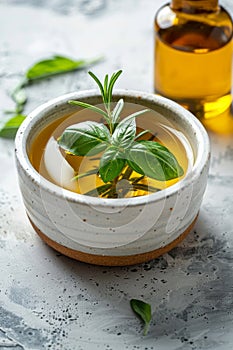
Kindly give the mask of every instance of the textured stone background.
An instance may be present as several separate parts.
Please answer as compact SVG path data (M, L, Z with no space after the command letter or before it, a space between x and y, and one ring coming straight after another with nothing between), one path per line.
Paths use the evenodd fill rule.
M126 268L110 268L96 267L73 261L53 251L40 241L28 223L18 188L13 154L14 142L0 139L0 350L33 350L51 349L58 350L120 350L124 349L177 350L209 349L214 350L231 350L233 346L233 219L233 178L232 173L233 151L233 121L231 116L223 116L228 130L222 135L214 132L214 123L208 125L212 144L212 161L208 186L198 221L193 231L181 245L166 255L149 263ZM155 11L164 1L144 0L50 0L1 0L0 5L0 92L1 110L13 107L9 92L19 80L24 70L37 60L56 53L77 57L93 57L104 54L106 60L95 66L94 70L98 75L114 69L123 68L124 74L118 83L118 87L152 91L153 33L153 19ZM58 95L80 89L86 89L94 86L86 77L86 71L64 75L32 85L27 90L29 101L26 108L27 113L40 104ZM153 305L153 321L147 338L141 335L141 325L130 309L129 302L130 298L143 298ZM233 6L231 0L224 2L233 15Z

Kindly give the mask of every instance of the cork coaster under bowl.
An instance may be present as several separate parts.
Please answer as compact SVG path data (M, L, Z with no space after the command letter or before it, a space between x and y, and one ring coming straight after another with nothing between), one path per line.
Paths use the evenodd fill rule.
M167 245L149 252L127 256L118 256L96 255L90 254L75 250L64 246L56 242L48 237L36 227L34 223L30 220L31 223L34 229L42 240L48 245L60 253L73 259L83 262L96 265L107 266L123 266L132 265L140 263L147 262L160 256L166 253L177 246L181 242L185 239L188 234L192 229L197 219L197 215L193 221L183 233L173 241Z

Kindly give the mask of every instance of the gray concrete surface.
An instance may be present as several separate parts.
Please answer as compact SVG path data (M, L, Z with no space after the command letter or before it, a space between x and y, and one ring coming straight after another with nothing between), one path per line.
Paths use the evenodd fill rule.
M26 217L19 192L14 161L14 143L0 138L0 349L29 350L51 349L58 350L122 350L126 349L161 350L231 350L233 346L233 179L232 171L233 153L233 120L229 117L227 121L229 125L227 134L219 134L209 131L212 144L212 161L207 191L196 226L184 242L168 254L147 264L121 268L96 267L74 261L57 253L45 245L35 234ZM22 76L23 71L35 61L55 53L64 54L78 58L105 55L105 60L93 69L98 75L121 67L124 73L117 87L152 91L153 33L152 29L155 10L165 1L143 0L76 0L35 1L31 0L2 0L0 4L0 90L1 110L14 107L8 93ZM29 100L26 109L27 113L43 102L64 93L92 87L92 83L86 79L86 70L43 81L27 89ZM131 311L129 304L131 298L141 298L152 304L153 318L148 336L143 337L141 324ZM225 1L226 7L233 13L232 1Z

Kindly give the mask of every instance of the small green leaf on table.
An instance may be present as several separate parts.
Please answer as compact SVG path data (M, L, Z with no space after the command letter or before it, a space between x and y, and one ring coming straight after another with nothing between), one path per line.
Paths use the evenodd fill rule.
M19 127L27 116L23 115L20 114L13 117L4 124L0 130L0 137L5 138L12 139L14 138Z
M149 329L149 325L152 318L151 309L151 305L141 300L135 299L131 299L130 302L131 307L135 314L140 317L140 318L144 323L144 328L143 335L147 335Z
M102 58L98 58L90 60L74 60L65 56L55 55L54 57L47 59L42 60L36 63L26 72L26 76L29 81L40 79L45 77L49 77L53 75L59 74L83 68L99 61Z
M14 114L15 116L3 126L0 130L0 137L10 138L14 138L17 130L22 121L26 117L21 113L23 113L25 105L27 101L27 97L24 88L29 85L31 81L49 77L54 75L76 70L79 69L84 68L100 61L103 58L101 57L95 59L85 60L74 60L70 58L60 55L56 55L51 58L45 59L35 63L32 67L28 69L23 77L19 83L14 89L11 94L11 98L12 98L16 105L13 111L5 111L5 114Z

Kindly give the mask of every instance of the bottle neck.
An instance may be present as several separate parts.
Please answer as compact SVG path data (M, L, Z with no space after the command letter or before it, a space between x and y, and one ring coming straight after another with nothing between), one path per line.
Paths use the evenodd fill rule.
M171 0L171 7L173 10L191 13L210 12L214 12L218 10L219 6L218 5L218 0Z

